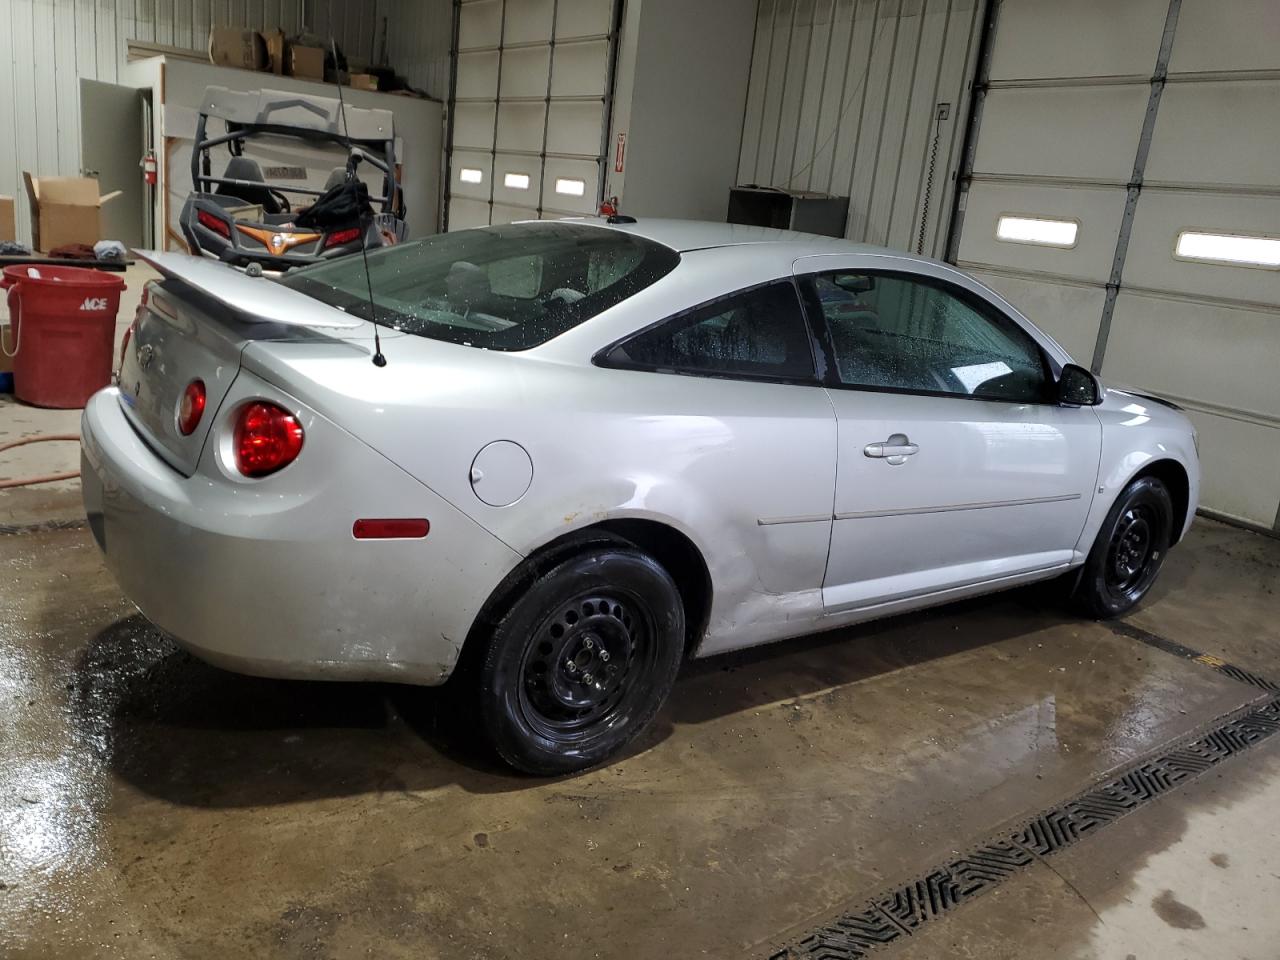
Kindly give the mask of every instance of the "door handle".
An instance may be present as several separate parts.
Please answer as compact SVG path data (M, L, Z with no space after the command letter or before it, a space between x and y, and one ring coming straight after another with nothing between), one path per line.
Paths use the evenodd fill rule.
M905 462L906 457L914 455L919 452L919 446L910 442L906 434L896 433L889 437L886 441L869 444L864 447L864 455L869 458L875 458L886 459L890 465L899 465Z

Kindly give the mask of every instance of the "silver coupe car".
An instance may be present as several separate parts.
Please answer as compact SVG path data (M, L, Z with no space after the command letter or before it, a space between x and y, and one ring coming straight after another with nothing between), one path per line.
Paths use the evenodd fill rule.
M1059 576L1084 614L1111 618L1138 603L1192 520L1200 489L1195 430L1175 407L1154 398L1107 388L999 295L947 264L827 238L721 224L611 219L510 224L429 237L360 256L300 269L277 281L175 253L146 255L165 278L151 285L124 347L119 383L92 397L82 424L84 499L91 527L120 586L149 619L199 657L228 669L260 675L462 685L496 753L518 769L543 774L580 769L611 757L655 717L685 656L706 656Z

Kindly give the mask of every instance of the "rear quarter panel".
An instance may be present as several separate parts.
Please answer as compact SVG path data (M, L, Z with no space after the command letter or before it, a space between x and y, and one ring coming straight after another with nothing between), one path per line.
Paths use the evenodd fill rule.
M427 371L393 359L356 396L317 389L332 362L314 353L291 360L309 375L294 388L302 402L346 424L364 440L524 557L556 538L609 519L634 518L658 520L684 533L703 554L716 589L709 633L734 646L777 635L777 622L808 621L821 613L820 589L828 544L835 464L835 424L829 401L821 388L603 369L525 356L489 355L487 363L451 365L441 359ZM489 506L472 490L471 469L479 451L494 440L514 441L527 451L533 465L532 482L521 498L508 506Z
M822 388L606 369L590 364L593 353L618 338L726 291L790 274L790 257L775 254L745 261L753 272L743 273L743 258L708 257L708 269L668 278L588 323L535 350L508 354L406 336L384 344L389 364L380 369L340 348L318 349L313 344L255 343L245 351L245 365L358 436L524 556L559 537L612 518L656 519L684 533L703 554L715 588L708 642L712 650L780 636L791 623L798 634L821 615L820 590L828 546L835 468L835 424L830 402ZM527 451L533 463L533 480L519 501L503 507L484 504L472 489L471 470L478 451L494 440L514 441Z

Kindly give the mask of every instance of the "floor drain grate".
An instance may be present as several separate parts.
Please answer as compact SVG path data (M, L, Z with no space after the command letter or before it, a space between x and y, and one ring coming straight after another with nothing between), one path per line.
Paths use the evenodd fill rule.
M1265 678L1228 663L1222 663L1217 668L1220 672L1238 681L1272 692L1280 692L1280 686Z
M1280 696L1259 707L1231 715L1208 731L1192 737L1063 804L1032 818L1010 835L972 849L962 857L928 872L923 877L874 897L854 911L841 914L770 955L768 960L857 960L879 947L896 941L1002 882L1040 857L1048 857L1280 731L1280 700Z
M1216 656L1198 651L1127 622L1116 620L1105 623L1113 632L1119 635L1211 668L1233 679L1270 692L1280 692L1280 685L1260 676L1229 663Z

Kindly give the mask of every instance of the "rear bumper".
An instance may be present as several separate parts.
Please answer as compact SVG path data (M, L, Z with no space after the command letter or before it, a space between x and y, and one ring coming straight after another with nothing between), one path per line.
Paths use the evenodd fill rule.
M316 414L303 414L307 440L297 461L274 476L250 483L228 475L219 463L218 440L226 425L217 421L195 474L185 479L144 445L121 410L117 389L107 388L92 397L82 417L82 475L85 509L108 566L126 594L153 623L201 658L230 670L264 676L442 683L453 669L465 636L490 591L520 559L515 552L366 445ZM369 517L424 516L432 523L428 537L418 540L356 541L351 534L354 519ZM245 394L243 371L218 416L233 409ZM249 392L295 403L257 382Z

